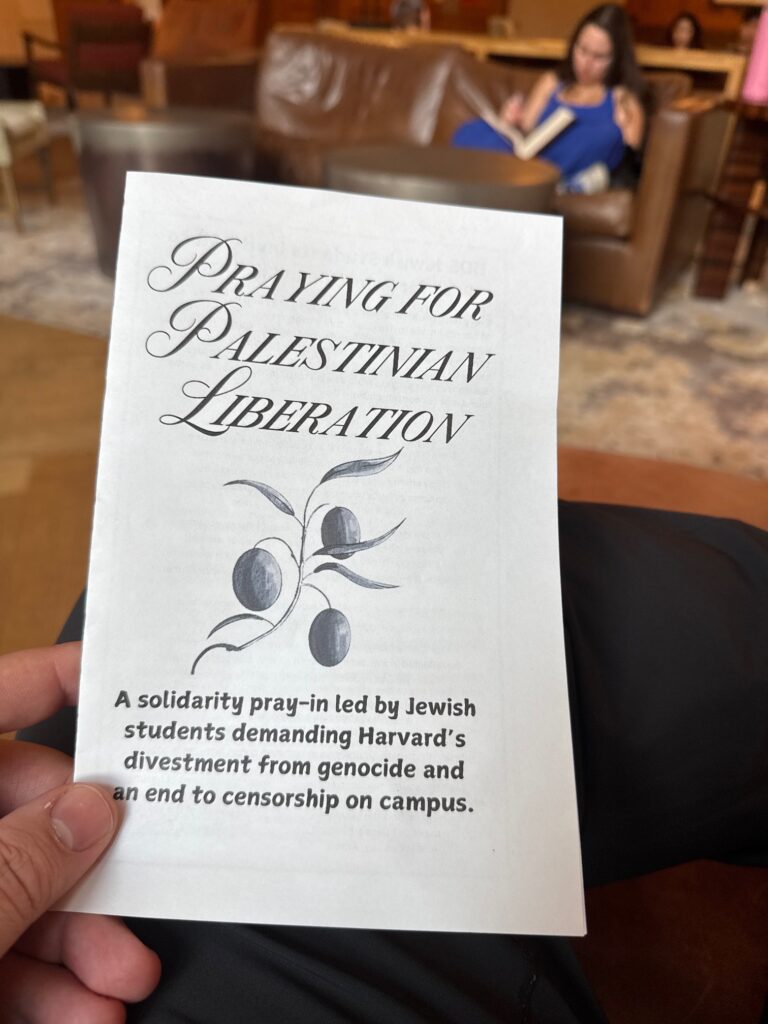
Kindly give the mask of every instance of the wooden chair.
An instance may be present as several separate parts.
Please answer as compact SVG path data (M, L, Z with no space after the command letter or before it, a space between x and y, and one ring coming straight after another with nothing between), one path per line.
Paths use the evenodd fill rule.
M55 0L59 41L54 42L29 33L23 33L32 85L49 84L64 90L70 108L76 107L77 90L103 92L109 103L114 93L139 94L139 65L149 51L151 27L138 7L109 0L93 3L72 3L67 0ZM55 56L38 57L36 51L39 46L55 51Z
M40 161L49 198L53 202L54 195L49 150L49 135L45 109L40 101L0 101L0 182L16 230L21 231L23 226L21 210L13 169L14 163L31 155L36 155Z

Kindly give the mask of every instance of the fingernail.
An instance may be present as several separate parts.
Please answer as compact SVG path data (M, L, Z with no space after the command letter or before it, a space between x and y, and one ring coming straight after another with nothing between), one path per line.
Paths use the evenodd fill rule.
M79 783L66 791L55 803L50 811L52 827L61 843L71 851L85 851L108 835L113 831L115 818L106 798L97 788Z

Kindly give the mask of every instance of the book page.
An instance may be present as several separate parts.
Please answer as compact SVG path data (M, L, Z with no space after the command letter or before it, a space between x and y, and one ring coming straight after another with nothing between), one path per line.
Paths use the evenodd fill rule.
M115 845L64 906L91 912L321 926L569 934L585 931L559 581L556 494L556 404L559 342L561 219L405 202L297 188L156 174L128 174L105 398L86 616L75 777L111 785L125 817Z
M575 114L568 108L560 106L556 108L548 118L536 126L526 136L514 126L510 125L497 115L493 113L486 113L483 118L496 131L512 143L516 157L526 160L531 159L544 149L549 143L576 119Z

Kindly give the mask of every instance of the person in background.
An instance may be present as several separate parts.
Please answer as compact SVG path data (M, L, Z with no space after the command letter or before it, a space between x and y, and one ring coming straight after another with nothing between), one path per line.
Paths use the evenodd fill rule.
M702 31L700 23L696 17L688 11L683 11L678 14L668 26L666 34L666 41L668 45L678 49L702 49Z
M610 176L624 161L626 148L636 151L642 146L645 129L644 97L646 89L635 59L631 26L625 10L617 4L603 4L588 12L578 24L569 42L566 59L557 71L548 71L537 80L527 99L517 93L505 103L500 113L501 119L527 133L545 120L560 106L568 107L576 119L539 152L539 156L557 165L563 174L561 191L594 191L579 186L598 167L605 172L600 176L606 188ZM457 146L513 152L512 144L483 119L462 124L451 141Z
M428 31L430 27L430 10L427 4L420 0L394 0L390 8L390 21L393 28L398 29L417 29Z
M749 56L751 53L756 35L758 26L762 11L762 7L753 7L744 11L737 39L734 48L739 53Z

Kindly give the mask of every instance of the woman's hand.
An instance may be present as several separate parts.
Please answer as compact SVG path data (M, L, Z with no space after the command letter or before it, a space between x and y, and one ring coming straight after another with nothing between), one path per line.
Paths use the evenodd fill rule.
M635 96L623 86L614 87L614 121L621 132L624 144L634 149L638 149L642 145L645 128L645 116L642 106Z
M0 1019L41 1024L109 1024L124 1020L123 1001L137 1001L147 996L159 981L159 960L118 920L100 916L46 911L90 869L112 841L118 824L117 808L106 790L90 784L71 784L72 760L55 750L16 741L2 740L0 744L0 889ZM58 647L21 652L0 657L0 733L21 728L44 719L64 705L75 703L80 660L80 644L66 644Z
M513 126L519 126L522 118L525 106L525 100L523 94L518 92L514 94L505 102L500 111L500 119Z

